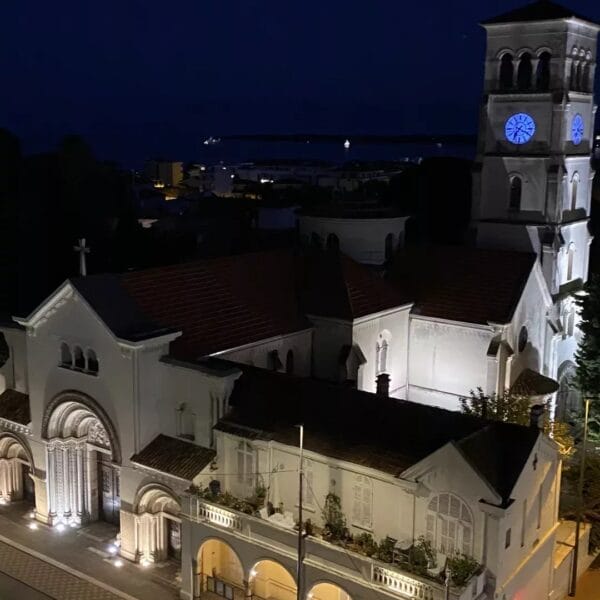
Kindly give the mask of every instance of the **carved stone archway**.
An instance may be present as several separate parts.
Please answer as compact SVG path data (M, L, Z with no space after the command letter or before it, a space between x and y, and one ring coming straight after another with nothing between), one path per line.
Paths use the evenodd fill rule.
M135 534L137 554L141 562L159 562L171 558L178 561L181 559L181 521L180 517L181 505L179 500L173 492L165 486L158 484L149 484L139 490L134 506L135 516Z
M33 457L27 442L17 434L8 433L0 433L0 498L3 503L25 499L33 502L35 498L34 483L30 476L35 474Z
M101 519L118 525L120 514L120 465L121 456L119 440L115 428L103 408L89 396L75 391L66 391L54 397L46 406L42 423L42 437L47 440L47 477L48 519L51 524L64 523L79 525L85 522Z

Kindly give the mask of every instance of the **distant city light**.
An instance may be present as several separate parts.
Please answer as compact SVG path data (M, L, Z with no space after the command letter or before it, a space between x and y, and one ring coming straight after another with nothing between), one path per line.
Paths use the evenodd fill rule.
M149 567L151 564L151 563L147 558L143 558L140 562L141 566L145 568Z
M118 550L117 546L114 544L110 544L107 549L110 554L112 555L116 555Z
M35 522L30 522L28 526L30 530L37 530L38 528L38 524Z
M113 565L118 568L121 568L123 565L124 564L122 560L121 559L117 559L113 561Z
M65 530L65 526L64 523L60 522L54 527L58 532L62 532Z

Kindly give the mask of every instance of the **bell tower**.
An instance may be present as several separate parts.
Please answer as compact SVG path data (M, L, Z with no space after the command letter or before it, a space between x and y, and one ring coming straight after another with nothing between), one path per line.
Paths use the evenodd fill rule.
M487 33L484 92L481 110L476 164L474 172L473 209L472 216L477 235L477 246L532 251L538 254L550 293L556 295L587 280L590 237L588 229L593 173L591 163L594 135L595 106L593 92L596 58L598 25L552 2L542 0L482 23Z

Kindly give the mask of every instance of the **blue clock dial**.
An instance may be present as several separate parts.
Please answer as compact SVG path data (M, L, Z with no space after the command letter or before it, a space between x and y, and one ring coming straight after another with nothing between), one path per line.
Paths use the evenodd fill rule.
M583 118L580 114L576 114L573 118L571 126L571 134L573 143L576 145L580 144L583 138L584 134L584 122Z
M532 117L525 113L517 113L508 118L505 124L505 135L508 140L513 143L519 145L527 143L534 135L536 128L535 123Z

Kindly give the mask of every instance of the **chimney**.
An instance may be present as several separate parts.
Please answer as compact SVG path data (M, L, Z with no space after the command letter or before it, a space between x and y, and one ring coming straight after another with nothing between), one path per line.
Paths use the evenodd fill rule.
M382 373L377 376L376 381L376 394L380 396L388 397L389 395L390 376L386 373Z
M535 428L542 430L544 425L544 418L545 408L543 404L536 404L530 407L530 427Z

